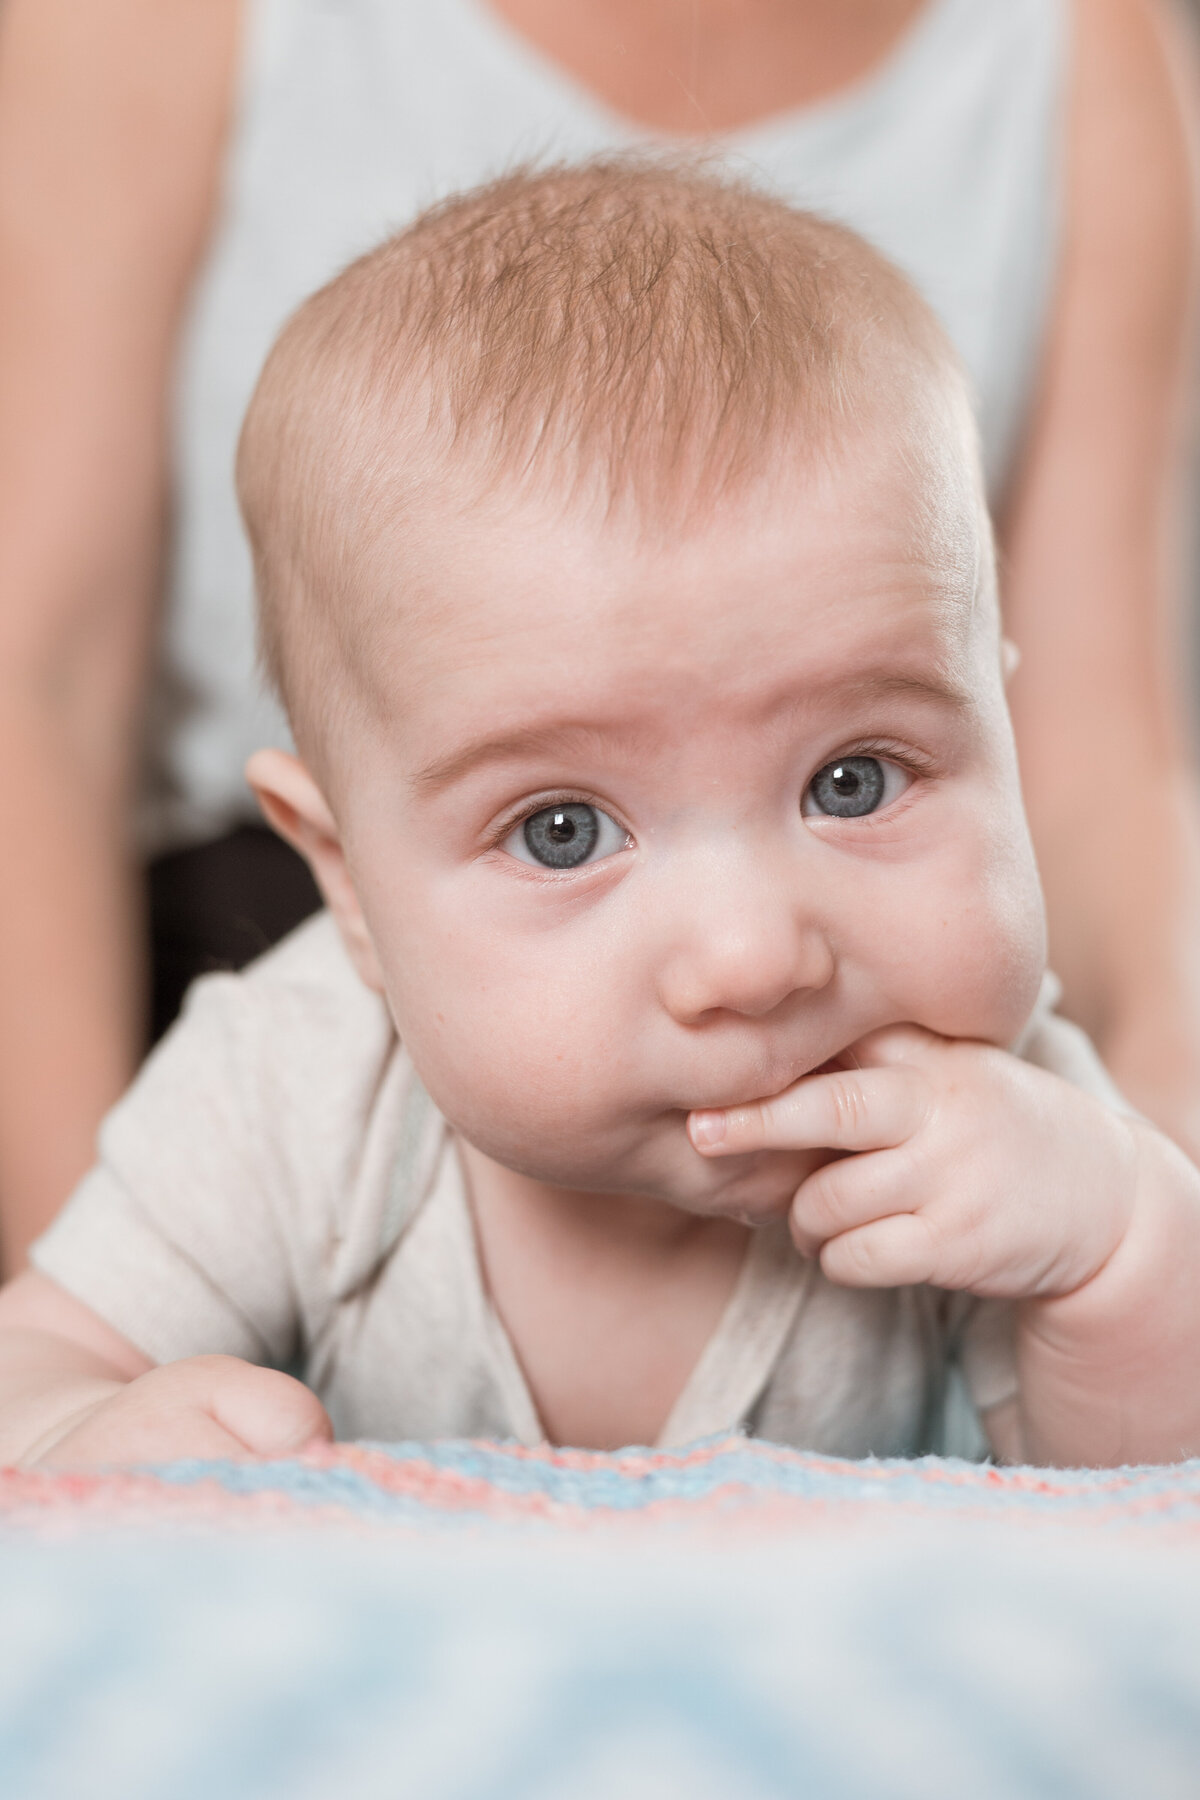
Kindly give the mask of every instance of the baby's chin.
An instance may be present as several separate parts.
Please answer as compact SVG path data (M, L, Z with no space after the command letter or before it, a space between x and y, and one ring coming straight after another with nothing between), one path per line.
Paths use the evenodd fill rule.
M830 1159L830 1153L821 1151L789 1152L765 1151L742 1157L707 1160L696 1157L702 1164L698 1176L687 1170L682 1180L661 1196L681 1209L705 1217L726 1217L754 1227L786 1217L797 1190L808 1176Z
M469 1133L477 1149L509 1169L549 1187L587 1193L618 1193L661 1201L700 1217L730 1217L756 1226L785 1216L798 1187L813 1171L831 1159L828 1151L761 1151L739 1157L704 1159L692 1145L685 1130L685 1115L680 1114L646 1141L617 1153L589 1154L577 1144L563 1154L547 1156L543 1150L524 1156L511 1145L485 1143Z

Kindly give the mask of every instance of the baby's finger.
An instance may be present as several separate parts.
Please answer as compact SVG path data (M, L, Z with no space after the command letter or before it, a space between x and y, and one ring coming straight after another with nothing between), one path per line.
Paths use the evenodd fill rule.
M808 1176L796 1191L789 1213L789 1226L795 1246L805 1255L816 1255L828 1241L884 1218L909 1211L921 1198L912 1194L912 1159L904 1153L886 1150L835 1159Z
M111 1467L185 1459L226 1460L246 1457L246 1446L207 1413L190 1406L165 1415L136 1406L114 1408L98 1404L67 1420L30 1447L23 1459L24 1465L58 1468Z
M919 1070L903 1068L847 1069L803 1078L781 1094L765 1101L719 1111L700 1111L689 1114L688 1129L694 1148L709 1156L739 1154L766 1149L826 1149L850 1152L892 1148L906 1141L927 1119L931 1096L929 1085Z
M935 1268L937 1246L924 1214L894 1214L827 1240L820 1253L820 1267L829 1280L841 1285L865 1288L889 1288L930 1283Z

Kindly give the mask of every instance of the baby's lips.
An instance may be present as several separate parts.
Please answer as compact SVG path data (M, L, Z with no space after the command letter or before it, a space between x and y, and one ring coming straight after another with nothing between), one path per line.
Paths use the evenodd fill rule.
M810 1071L810 1076L815 1076L839 1072L859 1066L848 1052L843 1052L829 1058L818 1067ZM801 1079L809 1079L808 1075Z

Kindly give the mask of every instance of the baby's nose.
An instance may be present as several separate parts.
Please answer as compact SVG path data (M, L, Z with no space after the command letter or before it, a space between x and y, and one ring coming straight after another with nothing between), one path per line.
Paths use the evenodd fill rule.
M820 989L832 979L835 963L831 941L819 922L790 889L782 873L759 872L757 878L721 879L730 872L707 871L688 897L690 904L677 915L678 927L659 964L658 989L665 1009L680 1023L691 1025L710 1013L725 1011L748 1017L764 1017L798 991Z

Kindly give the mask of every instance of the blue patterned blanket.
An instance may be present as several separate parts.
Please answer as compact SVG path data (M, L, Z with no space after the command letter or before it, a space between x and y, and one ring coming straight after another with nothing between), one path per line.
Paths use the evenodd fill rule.
M289 1463L189 1464L98 1477L0 1471L0 1797L10 1800L600 1800L1200 1800L1200 1465L1112 1472L1005 1471L947 1462L851 1464L730 1439L675 1454L536 1452L489 1445L343 1446Z

